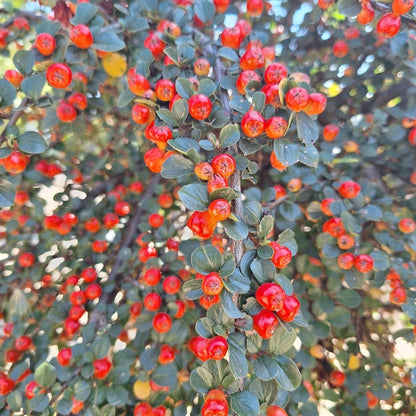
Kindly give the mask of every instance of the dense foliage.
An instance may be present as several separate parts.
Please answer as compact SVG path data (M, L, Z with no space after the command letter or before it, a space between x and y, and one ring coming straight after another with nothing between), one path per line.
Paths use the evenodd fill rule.
M40 0L36 2L5 0L0 9L0 368L0 415L56 415L219 416L412 415L416 409L416 360L414 350L416 315L416 169L416 19L412 0L376 1L361 0L275 1L180 0L88 1Z

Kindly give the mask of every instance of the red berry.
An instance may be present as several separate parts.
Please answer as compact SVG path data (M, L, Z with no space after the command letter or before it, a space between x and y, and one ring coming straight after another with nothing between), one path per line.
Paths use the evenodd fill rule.
M63 348L58 352L57 359L60 365L64 366L68 366L70 363L72 359L72 351L70 347L66 347L64 348Z
M77 47L81 49L85 49L89 48L92 44L93 42L93 38L90 30L87 26L83 24L79 24L71 28L70 35L71 40Z
M212 104L209 98L202 94L198 94L191 96L188 100L189 112L192 117L198 120L205 120L211 113L212 108Z
M25 335L23 335L15 339L14 344L15 349L20 352L25 351L29 349L33 346L32 340L29 336Z
M354 262L355 258L354 254L347 252L348 253L343 253L339 256L337 260L338 266L344 270L349 270L354 266Z
M223 199L219 199L212 201L209 205L208 210L212 217L217 221L223 221L227 219L231 214L231 208L230 204L227 200Z
M357 256L356 255L354 262L354 264L358 271L363 272L361 273L366 273L372 270L373 268L374 262L371 256L367 254L361 254Z
M152 311L157 311L160 307L162 303L162 299L160 295L158 293L152 292L145 296L143 300L144 306L147 310Z
M299 87L292 88L286 93L285 98L286 106L291 110L297 112L301 111L307 107L309 99L309 95L306 89Z
M292 254L290 250L286 247L280 245L279 243L275 242L271 242L270 245L273 249L273 255L271 259L271 260L277 268L284 268L290 264L292 258Z
M225 154L220 154L214 157L211 162L211 165L215 174L220 174L224 179L230 177L234 172L236 167L236 163L234 158L231 155L223 153Z
M110 371L112 367L111 361L110 361L108 357L103 357L105 358L94 360L93 362L94 372L94 376L99 379L103 379L107 376Z
M285 410L280 407L276 405L272 405L268 407L266 411L266 416L287 416L287 414ZM332 1L333 3L333 0L329 0ZM319 0L318 3L319 5Z
M341 184L338 189L339 194L344 198L348 199L352 199L354 198L360 193L361 187L357 182L351 181L346 181L342 183Z
M283 118L278 116L276 116L267 120L265 124L265 132L268 137L272 139L277 139L282 137L285 135L288 125L287 121Z
M263 116L258 112L254 110L249 110L243 117L241 121L241 128L246 136L251 137L256 137L260 135L264 132L265 126L265 120Z
M344 41L342 40L338 40L334 43L333 48L333 53L335 57L342 58L346 56L348 54L349 48L348 44Z
M72 72L70 68L66 64L60 63L54 63L48 67L46 74L46 78L48 82L52 87L62 89L67 88L71 84L72 78Z
M207 352L210 359L219 360L223 359L225 356L228 350L228 344L225 338L219 335L209 339L207 342Z
M55 39L51 34L47 33L41 33L36 37L35 42L35 46L39 53L45 56L48 56L52 54L55 49L56 45L56 41Z
M264 309L254 316L253 317L253 327L260 336L265 339L270 339L275 331L278 325L278 320L276 316L271 310Z
M381 17L377 24L377 28L376 29L378 34L386 38L389 38L394 36L399 32L401 24L401 19L400 15L397 15L393 13L387 13Z
M329 380L330 384L334 387L339 387L343 385L345 381L346 376L345 375L342 371L337 370L333 370L330 374L329 376Z
M256 291L255 296L258 302L265 308L272 311L276 311L280 310L283 306L286 295L284 291L281 286L275 283L263 283Z
M181 282L180 280L177 276L171 275L165 278L162 285L164 290L167 294L173 295L177 293L180 290L181 286Z
M160 333L164 333L168 332L171 328L172 324L172 321L170 317L167 313L161 312L155 315L153 319L153 326L156 331Z
M212 273L207 274L203 279L201 288L204 293L211 296L220 294L223 288L223 282L219 274L215 272L210 272Z
M279 310L277 312L278 317L284 321L289 322L293 320L298 312L300 308L300 304L299 300L295 297L291 295L287 295L285 298L282 308Z

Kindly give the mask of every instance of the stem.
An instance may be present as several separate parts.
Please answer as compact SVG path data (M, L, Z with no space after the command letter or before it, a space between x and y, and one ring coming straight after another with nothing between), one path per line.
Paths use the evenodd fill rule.
M123 262L122 255L123 249L131 245L137 232L137 226L145 210L141 206L145 202L152 197L156 185L160 182L161 178L160 174L156 174L151 180L148 187L141 197L136 211L128 223L126 231L122 242L118 249L115 260L108 278L108 281L114 281L120 272L120 268ZM92 313L88 323L98 323L101 330L106 324L107 320L105 314L100 312L96 308ZM113 299L118 289L105 293L99 301L109 304Z

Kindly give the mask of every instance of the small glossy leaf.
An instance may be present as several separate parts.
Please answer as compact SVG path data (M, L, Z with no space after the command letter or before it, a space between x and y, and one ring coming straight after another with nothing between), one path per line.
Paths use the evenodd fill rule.
M235 378L241 377L245 377L248 372L248 366L246 356L245 336L240 333L231 333L227 340L229 347L229 362L231 370Z
M179 124L183 124L186 119L189 113L189 110L187 101L183 99L182 99L175 101L172 107L172 112Z
M301 381L301 375L299 370L296 364L289 357L283 356L279 356L275 358L275 360L279 367L279 371L275 378L280 386L284 389L288 391L294 391L300 385Z
M47 148L47 143L43 136L38 133L34 131L27 131L20 136L17 141L18 148L22 151L29 154L36 154L43 153Z
M76 10L75 15L71 20L71 23L74 25L82 24L86 24L97 14L98 10L98 8L94 5L90 3L81 3L77 6Z
M2 179L1 181L0 179L0 206L1 208L8 207L14 204L15 197L16 193L16 190L13 184L6 180Z
M234 303L232 296L228 291L224 290L223 290L220 295L221 303L227 315L231 318L237 319L243 317L243 314Z
M234 240L242 240L246 238L247 238L249 231L248 227L246 223L239 219L238 221L234 221L230 219L221 222L225 230L225 231L230 238Z
M187 209L194 211L202 211L207 210L209 202L208 197L208 193L207 189L205 185L193 183L193 184L186 185L181 188L178 193L181 200L183 202Z
M251 262L250 268L256 279L260 283L264 283L269 281L273 281L276 273L276 269L274 264L269 260L256 258Z
M266 380L265 381L273 379L277 374L279 370L279 366L274 359L270 357L265 355L266 356L259 356L254 362L253 367L255 375L262 380Z
M161 177L168 179L176 178L190 174L194 171L194 163L190 160L179 154L174 154L167 159L163 164L161 172Z
M35 380L40 386L46 387L50 387L55 382L56 378L56 372L55 367L50 364L46 362L42 362L36 369L34 374Z
M285 140L274 140L274 152L278 160L283 164L288 167L293 165L299 161L299 153L298 146L293 143L289 143Z
M195 92L192 82L190 80L183 78L178 78L175 83L176 91L182 98L186 100L190 98Z
M36 73L24 79L21 84L21 88L24 93L31 99L36 102L39 98L42 92L46 79L44 73Z
M212 2L203 0L204 1L200 1L195 4L195 12L198 17L202 22L207 23L214 18L215 13L215 9L213 4Z
M234 124L229 124L221 129L219 136L219 142L221 146L221 147L226 148L231 146L239 141L240 137L240 132L238 126Z
M248 391L243 391L232 394L229 399L231 409L239 416L259 416L260 408L258 398L252 393Z
M32 69L35 64L35 54L33 50L19 50L14 54L13 58L13 62L17 69L20 73L26 76L30 74L32 71Z
M211 80L207 78L203 78L200 82L198 90L198 93L206 96L209 97L214 94L217 88L216 84Z
M221 254L217 248L212 245L205 245L198 248L192 253L191 259L192 267L198 272L204 274L210 273L212 271L219 271L223 264L223 260Z
M319 130L316 122L309 117L308 115L303 112L296 112L296 122L298 137L303 143L307 146L313 145L319 137Z
M199 299L204 293L201 288L202 280L198 279L191 279L193 280L189 280L183 284L182 289L188 299L191 300Z
M12 105L14 100L16 97L17 93L15 88L8 80L4 79L0 79L0 106L8 106Z
M123 40L118 37L116 33L109 31L100 33L94 37L94 46L98 49L107 52L116 52L125 49L126 45Z

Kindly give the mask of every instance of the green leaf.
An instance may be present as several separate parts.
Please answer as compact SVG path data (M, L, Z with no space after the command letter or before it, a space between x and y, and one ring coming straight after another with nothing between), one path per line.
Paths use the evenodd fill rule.
M302 143L306 146L310 146L315 143L319 136L319 130L316 122L309 117L308 115L303 112L296 112L296 122L298 137Z
M92 351L94 354L96 359L100 359L105 357L108 353L111 346L110 340L108 336L98 336L94 341L92 345Z
M177 376L178 370L175 364L171 364L161 365L153 372L152 377L153 381L160 386L165 387L170 387L176 384L177 380Z
M163 178L170 179L177 178L182 176L186 176L194 171L194 163L190 160L179 154L174 154L165 161L162 166L161 175Z
M354 216L347 211L343 211L341 214L341 219L344 226L347 232L352 235L355 236L361 231L361 227L356 220Z
M337 301L350 309L354 309L358 307L361 303L362 299L358 292L348 289L343 289L337 293L336 298Z
M8 207L14 204L14 203L16 192L14 185L8 181L1 178L0 183L0 206L1 208Z
M192 267L198 272L204 274L209 273L213 271L219 271L223 264L223 260L220 252L217 248L212 245L205 245L198 248L192 253L191 260Z
M7 402L9 406L12 410L19 413L22 407L22 396L20 392L16 390L11 392L11 393L7 395Z
M116 386L111 386L106 388L106 398L109 404L113 406L119 407L123 406L128 402L129 398L129 394L127 390L123 387L119 385L114 385Z
M256 258L251 262L250 268L254 275L256 279L259 283L263 283L273 281L276 273L276 268L272 261L266 259L262 259Z
M208 97L209 97L214 94L217 89L217 86L211 79L205 78L200 81L198 91L199 94L202 94Z
M46 79L44 73L36 73L24 79L21 84L21 90L31 99L36 102L39 98L42 92Z
M244 218L246 222L250 225L255 226L259 225L262 214L262 207L260 203L256 201L249 201L249 202L243 204L244 212Z
M246 338L243 334L239 333L231 333L227 339L228 344L229 348L229 362L231 371L235 378L241 377L245 377L248 373L248 365L246 357L246 347L245 342Z
M332 312L327 315L327 321L335 327L338 328L343 328L347 326L350 322L351 320L351 314L349 310L343 307L336 307Z
M272 247L269 245L265 245L258 248L257 251L258 256L263 259L270 259L273 255L274 252Z
M43 153L47 148L47 143L43 136L38 133L34 131L27 131L20 136L17 141L18 148L22 151L29 154L36 154Z
M388 255L384 252L380 250L373 250L370 254L373 260L374 264L374 269L379 270L387 270L390 266L390 260Z
M289 357L283 356L279 356L275 358L275 360L279 367L278 373L275 378L279 385L284 389L288 391L292 391L296 390L299 386L301 382L301 375L299 370L296 364Z
M74 384L73 389L74 395L77 400L84 401L89 397L91 390L91 386L89 385L91 384L86 381L81 379L82 380L79 380Z
M256 379L249 385L249 391L253 393L259 400L260 402L265 403L273 403L276 401L279 392L278 387L276 380L270 380L266 381L258 379Z
M277 242L282 245L291 241L295 238L295 233L290 229L286 229L281 233L279 234Z
M180 100L175 101L172 107L172 113L175 117L176 118L179 125L184 123L189 113L189 110L187 101L183 99L178 99Z
M178 78L175 83L176 92L183 98L187 101L195 92L192 82L190 80L183 78Z
M265 215L261 220L259 225L258 232L259 239L263 239L267 237L272 231L274 227L274 220L273 216L269 215Z
M227 47L223 47L218 50L218 56L224 58L233 62L237 62L239 61L239 57L237 53L234 49ZM222 81L221 85L225 88L226 88L226 86ZM233 85L232 86L232 88L235 88L235 80L234 83L229 86Z
M260 413L260 408L258 398L252 393L248 391L242 391L230 395L229 400L230 406L233 411L239 416L258 416Z
M19 50L14 54L13 58L13 62L17 69L20 73L26 76L30 74L32 71L32 69L35 64L35 54L33 50Z
M369 204L371 205L369 205L360 209L360 214L361 214L367 219L373 221L377 221L381 220L383 216L383 212L378 206Z
M170 146L178 152L179 152L185 155L189 155L190 151L190 150L194 150L198 152L199 152L200 148L199 144L196 140L188 138L187 138L180 137L176 139L172 139L168 141L169 146Z
M36 32L37 34L44 33L48 33L52 35L54 37L61 27L61 26L60 22L56 21L52 21L48 19L47 20L43 20L38 24L35 27Z
M221 305L223 306L225 312L230 318L237 319L243 317L243 314L238 308L234 302L232 296L228 291L224 290L222 290L220 294Z
M248 292L250 288L250 279L242 274L239 269L236 269L231 275L226 278L228 279L224 279L224 285L229 292L233 293L239 293L243 294Z
M93 45L98 49L107 52L116 52L125 49L126 45L123 40L118 37L116 33L108 31L97 34L94 38L94 42Z
M194 211L203 211L207 210L209 202L208 197L208 193L206 185L193 183L183 186L178 192L179 196L181 200L184 204L187 209Z
M73 405L72 399L71 399L63 397L58 401L56 408L57 412L59 412L59 414L65 415L69 415L71 412Z
M252 102L255 110L259 112L262 112L263 109L265 104L266 97L264 93L260 91L256 91L252 96Z
M42 412L48 407L49 403L49 399L47 395L45 394L40 394L36 396L30 401L30 406L33 411L38 412Z
M282 326L279 325L270 339L268 348L270 353L274 355L283 354L291 348L297 337L296 331L292 329L288 330Z
M81 63L87 60L89 55L87 50L77 48L76 46L72 45L70 45L67 50L65 56L66 61L71 64L76 64Z
M266 380L265 381L273 379L277 375L279 371L279 367L275 360L268 356L259 356L254 362L253 367L255 375L262 380Z
M157 114L161 120L167 123L168 125L175 126L177 125L177 120L173 113L169 110L166 108L160 108L157 112Z
M222 226L223 226L225 231L230 238L234 240L243 240L248 237L249 230L247 224L241 220L239 218L237 222L236 222L230 219L221 222Z
M4 106L6 107L12 105L14 100L16 97L17 93L15 88L10 82L5 79L0 79L0 106Z
M203 23L207 23L211 21L214 17L215 13L215 8L211 1L198 1L195 5L195 13L198 17Z
M293 165L299 161L299 155L298 144L290 143L285 140L274 140L274 152L278 160L287 167Z
M34 375L35 380L40 386L45 387L50 387L55 382L56 378L56 371L54 366L46 362L42 362L36 369Z
M366 278L365 280L365 275L353 269L354 270L346 270L344 271L344 275L345 281L349 287L354 289L355 288L360 289L365 284Z
M211 193L209 195L209 202L213 201L217 199L224 199L228 201L230 201L234 199L239 197L240 195L239 193L231 188L227 187L223 188L220 188L215 190Z
M299 162L307 166L317 168L319 161L319 153L315 146L311 145L312 146L306 146L300 145L298 146L299 154Z
M220 145L222 148L226 148L231 146L239 141L240 137L240 132L238 126L234 124L230 124L225 126L221 129L219 136L219 141Z
M215 380L213 375L205 366L200 366L192 370L190 377L190 383L193 389L198 392L205 394L210 390L219 386L215 386Z
M98 8L94 5L90 3L81 3L77 5L75 15L70 21L73 25L83 24L87 24L97 13L98 12Z
M193 280L189 280L183 284L182 289L182 290L185 294L187 298L188 299L192 300L199 299L204 293L201 288L202 286L202 280L200 279L191 279Z
M361 9L360 4L358 1L354 0L339 0L337 3L339 13L349 17L355 17L360 13Z

